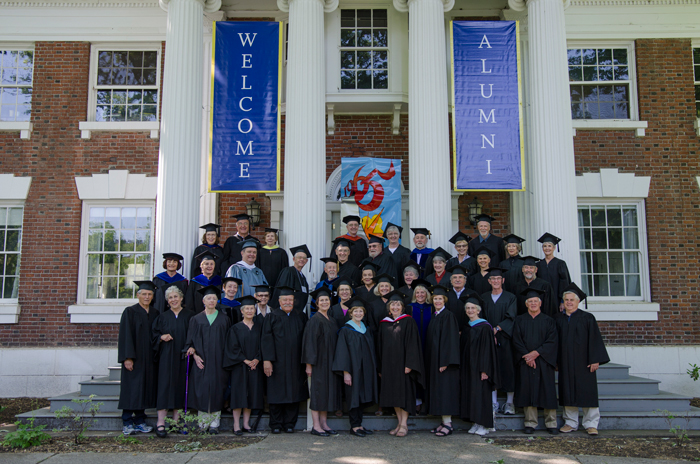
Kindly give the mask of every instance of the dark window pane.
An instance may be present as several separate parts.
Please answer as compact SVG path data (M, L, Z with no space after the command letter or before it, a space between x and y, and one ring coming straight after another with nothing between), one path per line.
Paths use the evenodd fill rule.
M581 50L579 49L569 49L567 52L568 64L571 65L581 65Z
M589 295L594 295L592 290L593 286L593 276L589 274L589 275L582 276L583 282L582 281L583 285L584 292L588 294Z
M599 115L592 117L595 119L614 119L615 117L614 103L610 102L601 102L599 105Z
M110 107L107 105L98 105L96 108L96 121L110 121L111 117L110 116Z
M593 249L603 250L608 248L607 243L607 235L605 229L592 229L592 241Z
M97 81L97 85L107 85L111 84L112 74L112 68L99 68L98 70Z
M598 55L598 64L601 65L611 65L612 63L612 50L610 49L599 49L598 51L597 49Z
M127 75L127 85L142 85L143 73L143 69L129 69Z
M599 80L604 81L609 81L613 80L613 74L612 67L610 66L602 66L600 67L599 68Z
M591 230L587 228L581 228L579 231L579 248L582 249L590 249L591 247Z
M373 85L373 89L388 89L388 76L387 71L374 71L373 78L374 78Z
M388 23L387 22L387 10L383 9L374 9L373 12L373 27L387 27Z
M579 222L579 226L590 226L590 216L588 208L579 208L578 211Z
M119 278L118 289L118 298L133 298L135 292L134 287L136 286L127 286L127 282L126 278L122 277L123 278Z
M618 119L629 119L629 109L627 103L617 103L615 106L615 118Z
M596 50L594 49L583 49L582 52L582 61L584 65L595 65L596 63Z
M355 10L351 9L342 9L341 12L341 27L355 27Z
M357 51L357 69L371 69L371 60L372 52L366 51L368 52Z
M133 105L134 104L138 104L142 103L142 91L138 90L136 91L129 91L128 94L128 103Z
M355 47L355 29L342 29L341 32L341 47Z
M103 275L117 275L118 255L114 254L105 254L104 256Z
M700 100L700 85L696 85L695 88L695 100Z
M6 277L5 279L3 293L3 298L18 298L18 287L19 279L16 277Z
M609 296L608 285L608 275L593 275L594 287L594 296Z
M598 86L598 97L599 101L613 101L613 86L609 85L600 85L602 86Z
M109 278L104 278L103 281L102 293L103 291L102 297L106 298L111 299L117 298L117 277L111 277Z
M628 86L626 85L615 85L614 88L615 101L620 101L625 102L629 101L628 96Z
M387 34L387 29L374 29L373 34L373 47L388 47Z
M570 106L572 106L572 119L584 119L584 115L582 107L583 106L579 103L574 103Z
M144 69L143 74L143 85L156 85L157 77L157 70L153 69Z
M158 94L158 90L145 90L143 93L143 99L144 103L157 103Z
M578 102L582 101L583 97L583 87L578 85L573 85L571 86L570 87L570 97L572 102Z
M341 54L341 69L354 69L355 65L355 51L342 51Z
M10 276L19 274L19 255L15 254L7 254L5 260L6 261L4 274Z
M623 275L615 274L617 275L610 275L610 296L625 296L625 280Z
M619 66L621 67L615 67L615 71L614 78L616 80L628 80L629 78L628 67L624 66Z
M592 85L588 85L586 86L582 86L583 92L583 101L590 102L594 102L598 101L598 86Z
M613 52L613 64L617 65L621 65L628 64L628 54L627 49L614 49Z
M619 274L623 273L623 262L622 258L623 252L608 252L608 258L609 272Z
M615 227L622 226L622 213L620 207L608 207L606 211L607 213L607 224L611 227Z
M624 230L624 249L638 249L639 247L638 235L638 231L636 227L632 228L627 228L627 226Z
M112 66L115 67L124 67L128 64L127 63L128 52L124 51L117 51L113 52L113 62Z
M7 233L6 240L5 251L19 251L20 245L20 230L8 230Z
M695 66L694 69L694 80L696 81L700 81L700 66Z
M124 105L116 105L112 107L111 116L111 121L125 121L126 113L126 109Z
M598 79L597 67L593 66L584 66L583 69L583 80L586 81L597 81Z
M355 73L352 71L341 71L341 89L355 89Z
M156 121L157 119L157 107L154 105L144 105L143 108L143 113L142 120L145 121Z
M594 119L599 118L600 108L599 110L599 105L596 101L592 103L588 103L584 104L584 118L587 119Z
M581 81L583 77L583 72L581 67L579 66L573 67L575 66L569 66L569 80L572 81Z
M641 296L640 279L639 275L625 275L626 283L626 296Z
M107 67L111 66L112 60L112 52L108 51L100 51L98 57L98 66L101 67Z
M373 68L376 69L386 69L387 67L387 52L385 51L380 51L376 52L373 52L373 61L374 59Z
M157 68L157 57L158 55L156 51L147 51L143 53L144 58L143 59L143 67L146 68Z
M357 29L357 47L372 47L372 29Z
M130 51L128 54L128 67L142 67L143 65L143 52L139 51Z
M141 106L133 106L129 105L131 106L127 106L127 121L141 121Z
M610 249L622 249L622 228L608 228L608 245Z
M127 83L127 77L128 73L127 68L117 68L119 69L114 69L114 73L112 83L114 85L119 85L119 86L128 84Z
M591 222L592 226L597 227L606 225L606 216L605 209L601 207L592 207L591 210Z
M366 9L357 9L357 27L371 27L372 25L371 16L372 10Z
M637 208L633 207L623 207L623 225L626 226L635 227L638 225L637 212Z
M357 76L357 89L372 89L372 76L371 71L358 71Z

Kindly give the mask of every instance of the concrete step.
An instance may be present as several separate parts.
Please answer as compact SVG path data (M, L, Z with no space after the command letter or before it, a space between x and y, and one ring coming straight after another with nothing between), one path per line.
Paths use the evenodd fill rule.
M610 411L601 413L600 430L668 430L670 426L665 415L646 412ZM672 413L676 418L671 423L687 430L700 429L700 408L690 408L690 411L676 411ZM362 424L368 429L381 431L392 430L396 424L395 415L376 416L372 413L365 413ZM121 412L101 412L96 416L97 424L92 430L108 430L117 431L122 429ZM34 417L36 424L47 424L49 428L60 427L61 423L47 407L19 415L19 420ZM499 431L523 430L523 415L519 413L511 416L496 415L495 427ZM414 430L429 430L440 424L441 418L433 416L411 416L408 421L409 427ZM328 420L329 426L337 430L349 430L349 421L347 416L339 417L329 414ZM232 430L232 414L222 414L221 430L226 432ZM453 423L458 431L466 431L471 427L471 423L454 418ZM157 418L156 410L147 410L147 424L154 426ZM300 414L296 430L306 430L306 414ZM266 413L260 422L259 430L268 430L268 416ZM558 412L558 424L562 427L561 411ZM540 428L545 429L542 416L540 417Z
M52 413L66 406L70 407L72 409L79 409L79 406L72 400L76 399L83 400L89 397L81 394L81 392L72 392L67 394L49 398L50 404L50 412ZM93 399L94 403L100 402L103 403L100 408L100 411L106 413L111 413L120 411L118 407L119 394L115 395L96 395Z
M602 379L624 379L628 377L629 373L630 366L621 364L612 363L608 363L601 366L597 372L597 377L599 381Z
M644 394L640 395L599 395L599 405L601 412L606 411L642 412L651 413L658 410L664 410L680 412L686 412L691 410L690 401L692 398L664 391L659 391L659 394L649 395Z
M101 377L79 382L81 395L85 396L89 396L93 394L99 396L119 396L120 392L120 380L110 380L109 376Z
M598 379L598 391L599 395L618 396L641 395L655 395L659 393L659 387L660 381L656 380L632 376L622 379Z
M109 376L109 380L113 380L120 381L121 379L121 367L122 366L118 365L116 366L112 366L108 367L109 373L108 378Z

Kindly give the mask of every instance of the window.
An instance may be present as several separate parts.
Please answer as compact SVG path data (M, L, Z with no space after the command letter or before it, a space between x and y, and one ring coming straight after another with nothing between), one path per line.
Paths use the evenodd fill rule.
M0 49L0 121L7 122L21 122L30 120L33 74L33 50L24 48L14 49Z
M572 119L636 119L636 94L633 88L634 78L634 69L633 46L626 47L574 48L568 48L568 66Z
M23 213L23 206L4 206L0 205L0 299L17 299L18 295L22 229Z
M125 299L134 299L136 291L133 282L137 280L148 280L151 276L153 248L152 232L154 207L139 205L122 206L105 204L86 205L88 218L87 231L87 272L85 300Z
M624 203L612 203L578 204L579 243L581 258L582 288L590 297L621 297L625 300L642 300L646 289L646 242L645 238L643 201Z
M386 9L342 9L341 13L340 46L340 67L341 89L388 89L388 22Z
M158 121L160 70L160 49L155 47L150 49L146 48L130 49L119 47L112 48L93 48L93 60L95 69L93 71L93 95L94 121L101 122L129 122Z
M698 118L700 118L700 48L693 48L693 61L694 69L695 99L696 113Z

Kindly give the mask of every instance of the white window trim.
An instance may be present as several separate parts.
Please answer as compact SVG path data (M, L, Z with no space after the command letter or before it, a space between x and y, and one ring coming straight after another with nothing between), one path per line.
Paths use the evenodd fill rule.
M20 139L27 140L31 139L31 134L33 130L33 124L29 121L12 122L8 121L0 121L0 132L20 132ZM21 48L26 49L30 49L34 51L35 47L34 43L30 42L4 42L0 45L0 49L16 49ZM32 80L32 88L34 83Z
M594 120L582 119L572 119L573 136L575 136L578 130L587 130L604 131L608 130L617 131L634 130L637 137L641 137L645 135L645 130L648 126L648 122L639 120L639 114L636 69L636 62L635 45L634 41L567 41L567 50L573 48L626 48L628 52L629 86L629 94L630 100L629 105L630 119L598 119ZM566 84L570 87L570 83Z
M692 50L696 48L700 48L700 39L692 39L691 42L691 53L692 55ZM694 127L696 131L696 135L700 137L700 118L696 118L696 119L694 123ZM695 82L694 69L694 63L691 62L691 65L693 65L693 70L694 84L696 81Z
M131 43L117 42L109 43L93 43L91 47L88 98L88 109L86 121L79 122L79 127L82 139L90 139L93 132L149 132L152 139L159 139L160 117L160 112L162 93L161 82L162 42L137 42ZM95 120L96 107L98 55L101 50L148 51L157 51L158 55L157 63L158 107L158 121L99 122Z
M153 255L155 251L154 241L155 203L157 188L157 178L139 174L133 174L123 170L111 170L106 174L94 174L89 177L76 177L75 180L79 198L83 201L83 207L81 219L81 229L78 288L77 303L68 307L68 312L71 317L71 323L119 323L124 307L137 303L136 299L109 300L104 302L97 302L85 299L87 284L87 243L90 206L117 206L122 207L137 206L151 206L154 212L151 225L151 235Z

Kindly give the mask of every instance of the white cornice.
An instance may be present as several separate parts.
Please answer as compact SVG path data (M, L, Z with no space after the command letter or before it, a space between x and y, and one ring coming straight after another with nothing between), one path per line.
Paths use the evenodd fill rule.
M582 7L591 6L658 6L673 5L696 5L700 4L700 0L571 0L571 6L584 6Z
M54 1L56 2L48 1L37 2L33 1L0 1L0 8L27 8L31 7L42 8L55 8L59 7L66 8L159 8L159 4L158 0L149 0L137 2L119 1L108 1L94 0L92 1Z

